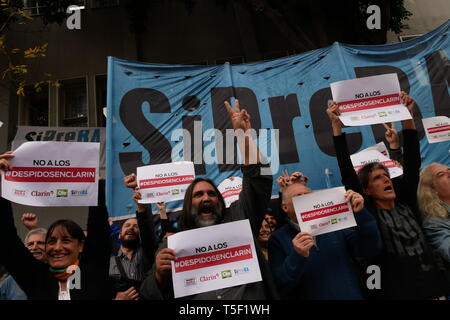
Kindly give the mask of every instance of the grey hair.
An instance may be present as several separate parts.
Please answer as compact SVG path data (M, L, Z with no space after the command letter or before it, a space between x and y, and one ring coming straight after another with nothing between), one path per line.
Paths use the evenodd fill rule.
M44 234L44 237L47 233L47 229L43 228L35 228L37 229L33 229L27 233L27 234L24 241L25 245L28 243L28 240L31 235L36 234Z

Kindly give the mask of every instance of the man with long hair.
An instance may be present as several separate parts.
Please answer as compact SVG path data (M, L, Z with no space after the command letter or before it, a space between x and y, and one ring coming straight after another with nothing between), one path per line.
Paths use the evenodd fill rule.
M402 177L391 180L388 169L378 162L366 164L357 174L353 167L348 149L345 135L342 131L342 124L339 119L340 112L337 102L331 102L326 111L331 121L333 132L333 140L344 187L365 195L368 210L375 216L383 239L384 247L382 254L368 263L379 265L381 272L381 288L370 292L371 297L382 299L428 299L439 298L445 295L445 278L438 268L431 249L428 244L421 228L421 216L417 206L417 200L416 195L421 161L418 134L413 119L402 121L404 171ZM399 97L413 117L414 100L402 91Z
M264 213L271 196L272 182L272 175L262 175L259 151L249 136L245 135L245 141L238 139L239 148L244 160L242 168L243 176L243 187L238 200L232 204L230 208L226 208L223 197L213 182L208 179L198 178L193 181L186 191L183 206L183 212L180 218L180 231L195 229L223 223L245 219L249 219L254 239L258 236L261 223L264 218ZM275 287L271 278L269 268L255 239L255 243L263 281L203 293L184 298L199 300L211 300L224 299L228 300L243 299L271 299L276 298ZM171 280L171 262L175 260L177 252L168 247L165 239L161 244L157 254L155 264L141 288L141 296L145 299L173 299L173 290ZM234 111L229 103L225 102L234 131L242 130L245 134L251 128L250 117L246 110L240 110L238 100L236 100ZM257 163L251 163L252 155Z

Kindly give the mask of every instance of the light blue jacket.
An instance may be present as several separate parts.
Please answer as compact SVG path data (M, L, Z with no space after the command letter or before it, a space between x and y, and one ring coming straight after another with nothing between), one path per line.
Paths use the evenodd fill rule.
M27 297L20 287L11 275L8 275L0 284L0 300L27 300Z
M437 250L442 257L446 262L450 264L450 217L445 218L425 217L423 223L423 227L426 235L430 243L435 250ZM450 207L446 206L447 209L450 213Z

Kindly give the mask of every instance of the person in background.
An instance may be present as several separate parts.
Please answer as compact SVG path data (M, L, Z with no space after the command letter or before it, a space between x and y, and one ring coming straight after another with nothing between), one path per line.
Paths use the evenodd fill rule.
M444 261L444 266L446 270L448 289L450 288L450 167L439 163L430 163L421 170L419 183L417 193L419 207L424 217L423 222L423 226L425 234L431 245L438 253ZM447 296L450 295L450 291L447 291Z

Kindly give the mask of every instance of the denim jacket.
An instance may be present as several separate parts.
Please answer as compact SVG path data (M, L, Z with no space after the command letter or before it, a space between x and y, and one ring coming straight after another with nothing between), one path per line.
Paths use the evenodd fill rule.
M423 222L423 227L426 235L429 241L433 248L437 250L438 252L447 263L450 264L450 215L446 218L426 217ZM450 206L445 204L444 206L450 214Z

